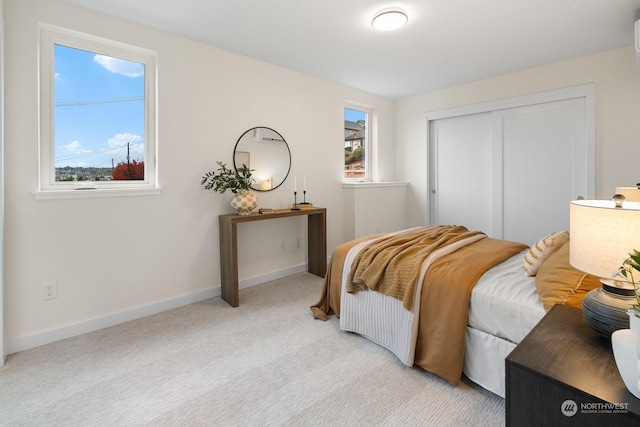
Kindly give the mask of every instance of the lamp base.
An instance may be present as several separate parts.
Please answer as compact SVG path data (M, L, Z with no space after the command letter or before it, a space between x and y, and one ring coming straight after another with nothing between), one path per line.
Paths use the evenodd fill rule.
M629 317L627 312L636 301L635 296L635 290L631 289L631 295L624 295L625 292L628 293L626 287L620 287L620 283L616 284L612 284L603 278L603 288L594 289L587 293L583 300L582 306L583 315L588 325L606 339L610 340L613 332L620 329L629 329Z
M635 297L635 289L632 283L626 281L622 281L610 279L605 279L601 278L599 280L602 285L603 289L611 294L615 294L623 296L628 296Z

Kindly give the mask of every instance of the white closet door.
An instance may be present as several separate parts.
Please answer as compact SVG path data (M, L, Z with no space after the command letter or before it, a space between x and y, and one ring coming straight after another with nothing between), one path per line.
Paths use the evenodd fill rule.
M483 113L431 121L429 130L430 182L430 221L432 225L463 225L472 230L479 230L491 235L492 220L491 215L491 199L490 195L492 163L491 150L492 140L491 113Z
M585 142L585 110L584 99L571 99L493 112L495 139L502 145L503 166L502 199L502 238L532 244L550 232L569 229L569 204L572 199L587 195L587 148Z
M592 197L595 171L593 138L594 118L586 96L569 96L563 99L543 100L533 97L532 102L481 111L429 120L429 200L430 224L459 224L475 230L483 231L491 237L521 242L531 245L548 233L569 228L569 202L579 196Z

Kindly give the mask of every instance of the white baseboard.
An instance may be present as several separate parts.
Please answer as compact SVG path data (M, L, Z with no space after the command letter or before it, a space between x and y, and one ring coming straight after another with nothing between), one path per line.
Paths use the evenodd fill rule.
M221 292L220 285L211 288L137 307L120 312L89 319L26 336L6 339L5 348L8 355L14 353L98 330L165 311L208 299L220 296ZM306 264L300 265L240 280L239 285L240 289L246 288L308 270Z
M295 266L291 267L281 270L271 272L257 276L249 278L239 280L239 289L247 288L270 281L275 280L295 274L307 271L307 265L305 264Z

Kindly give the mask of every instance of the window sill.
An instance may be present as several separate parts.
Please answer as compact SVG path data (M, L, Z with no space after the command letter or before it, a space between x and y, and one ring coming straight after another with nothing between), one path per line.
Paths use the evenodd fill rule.
M365 188L373 188L394 187L404 187L408 186L408 182L343 182L342 187L346 189Z
M96 198L113 197L146 196L159 195L163 188L158 187L157 188L139 189L94 189L72 190L43 190L33 191L34 200L74 199Z

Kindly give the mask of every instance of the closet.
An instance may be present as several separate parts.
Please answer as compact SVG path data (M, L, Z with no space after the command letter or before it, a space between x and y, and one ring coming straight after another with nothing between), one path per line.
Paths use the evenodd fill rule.
M430 224L461 224L471 229L484 231L491 237L522 242L531 245L546 234L560 230L569 230L569 201L578 198L595 198L594 88L592 84L575 87L435 112L427 114L428 138L428 166L429 212Z

